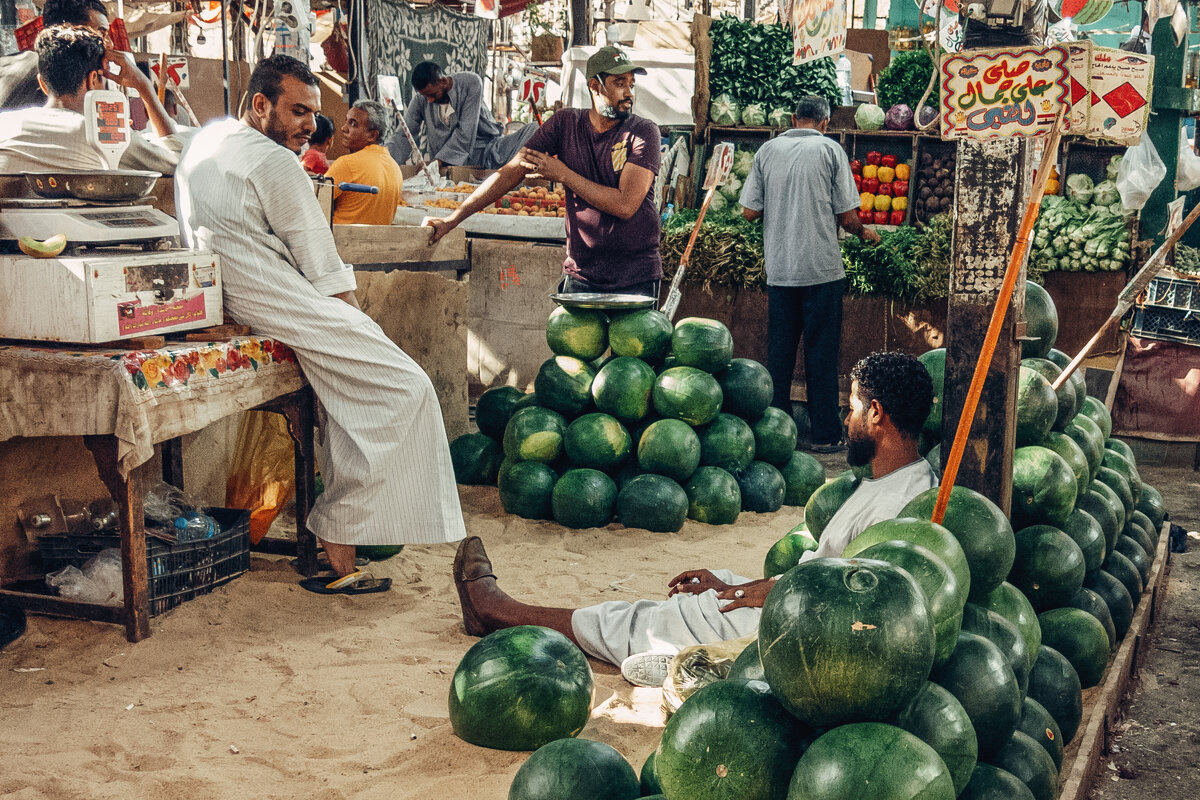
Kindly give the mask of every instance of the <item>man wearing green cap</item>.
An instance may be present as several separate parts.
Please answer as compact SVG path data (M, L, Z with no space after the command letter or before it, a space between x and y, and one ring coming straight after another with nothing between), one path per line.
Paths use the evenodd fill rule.
M565 186L567 246L562 292L615 292L657 296L662 273L659 246L661 221L652 191L660 163L660 137L657 124L633 114L635 76L646 74L620 48L610 46L599 49L587 62L585 72L594 105L591 109L562 109L546 122L513 159L487 180L448 218L427 217L422 224L432 228L431 244L473 214L493 204L532 173Z

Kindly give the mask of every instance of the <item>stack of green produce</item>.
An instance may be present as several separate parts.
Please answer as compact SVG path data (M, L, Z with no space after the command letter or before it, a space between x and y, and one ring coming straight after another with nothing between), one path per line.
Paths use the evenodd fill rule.
M1196 277L1200 277L1200 250L1183 244L1177 244L1176 249L1175 258L1173 268L1175 272L1186 275Z
M1068 176L1065 183L1065 196L1045 196L1034 231L1034 240L1030 258L1030 271L1035 274L1053 270L1070 271L1119 271L1127 266L1131 256L1130 235L1127 222L1128 216L1122 207L1115 180L1121 156L1114 156L1107 165L1107 179L1097 184L1087 175L1079 173Z

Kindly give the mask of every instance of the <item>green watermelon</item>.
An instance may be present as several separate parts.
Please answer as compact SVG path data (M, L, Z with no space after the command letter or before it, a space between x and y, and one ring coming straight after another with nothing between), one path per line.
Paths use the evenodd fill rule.
M727 680L736 681L759 681L765 683L765 677L759 656L758 642L756 638L748 644L737 657L731 667Z
M1122 535L1131 539L1139 545L1146 557L1148 565L1152 563L1156 550L1156 544L1150 535L1141 524L1132 520L1127 522L1125 530ZM1135 517L1141 513L1134 511Z
M1053 347L1058 333L1058 315L1053 301L1044 288L1027 280L1025 290L1025 298L1023 318L1026 323L1026 335L1030 338L1021 342L1022 358L1034 357L1045 358Z
M1080 680L1082 688L1088 688L1099 684L1105 671L1109 656L1108 636L1101 622L1087 612L1077 608L1066 607L1053 609L1039 614L1039 622L1042 627L1044 645L1052 648L1062 654L1073 666Z
M936 445L923 456L933 469L935 473L940 478L943 472L943 467L941 457L940 445Z
M975 731L965 710L954 696L937 684L927 681L906 708L901 711L893 722L898 727L912 734L933 748L942 759L950 773L955 791L959 792L965 787L976 764L978 752Z
M1128 484L1132 495L1133 505L1129 510L1131 512L1135 509L1140 497L1142 489L1142 481L1136 467L1127 459L1116 451L1106 449L1102 461L1102 468L1110 468L1122 475Z
M1109 574L1120 582L1126 588L1134 608L1138 606L1145 587L1139 570L1127 557L1115 549L1107 558L1101 571Z
M728 413L720 413L712 422L697 431L701 445L700 464L719 467L735 474L746 468L755 459L755 438L750 426L739 417Z
M644 474L633 478L620 489L616 503L616 515L625 527L643 529L656 532L675 532L681 529L686 518L688 503L687 495L677 482L660 475Z
M1085 572L1085 558L1078 545L1062 531L1050 525L1033 525L1016 531L1017 555L1009 580L1026 595L1033 607L1040 612L1066 604L1082 585Z
M817 728L853 721L887 719L907 704L925 682L935 656L935 637L932 619L920 588L908 573L885 562L828 558L806 561L782 575L765 600L760 622L760 656L768 684L784 706L803 721Z
M1082 369L1076 369L1067 380L1076 388L1076 404L1073 416L1079 412L1087 395L1086 382ZM1072 357L1057 349L1051 349L1046 358L1064 371L1070 364Z
M1075 735L1082 717L1082 692L1079 677L1073 666L1062 654L1050 647L1042 644L1030 675L1028 694L1048 711L1058 724L1063 736L1062 743L1065 748Z
M847 472L827 482L813 492L805 506L804 518L809 530L818 541L822 532L834 514L858 487L860 479Z
M568 418L574 418L589 408L592 402L591 387L596 373L591 366L581 360L566 356L556 356L544 362L535 378L535 389L538 403L545 408L558 412Z
M1137 505L1137 509L1143 512L1152 523L1151 533L1157 538L1162 527L1166 512L1163 498L1160 492L1149 484L1143 483L1143 489L1142 496Z
M958 796L958 800L1035 800L1031 790L1018 778L1004 770L988 764L979 763L971 774L971 778L966 787Z
M664 371L656 380L652 393L654 409L664 417L681 420L693 426L705 425L715 419L720 410L722 402L722 391L716 380L707 372L688 366L679 366Z
M955 574L959 595L958 605L961 607L970 591L972 578L968 562L959 542L949 530L928 520L902 517L897 519L884 520L868 527L846 545L841 554L842 558L854 558L873 545L896 540L911 542L929 549Z
M866 722L840 726L825 733L810 746L797 764L787 797L806 800L850 800L866 797L876 800L955 800L955 786L949 769L935 750L913 734L891 725L875 722ZM867 786L870 794L864 795Z
M1027 785L1036 800L1057 800L1059 789L1059 781L1057 768L1051 756L1037 741L1020 731L1014 731L1009 740L992 761L993 764L1010 773Z
M707 524L733 524L739 515L742 503L740 488L736 479L729 473L717 467L705 466L696 469L684 485L684 489L689 499L687 518Z
M503 438L508 421L517 410L536 403L536 395L525 393L511 386L502 386L485 391L476 403L475 420L480 432L499 441Z
M1118 642L1115 626L1111 613L1105 600L1096 592L1089 589L1085 586L1075 595L1069 603L1069 607L1085 611L1097 619L1104 628L1108 639L1110 651L1115 649Z
M650 408L651 396L656 377L652 368L639 359L628 357L616 357L600 368L592 382L591 391L596 408L624 422L633 422L645 418Z
M514 463L500 474L498 482L501 505L506 512L528 519L550 519L552 515L552 495L558 476L552 468L546 464L538 461L521 461Z
M1110 467L1102 466L1098 472L1096 480L1103 483L1116 493L1121 502L1126 522L1135 508L1132 492L1127 479L1120 473Z
M1085 581L1085 587L1100 597L1109 609L1110 616L1118 642L1123 639L1131 624L1134 612L1134 605L1128 590L1117 578L1102 569L1090 574Z
M1118 538L1115 553L1122 555L1136 568L1140 576L1143 588L1149 585L1150 576L1152 565L1140 544L1129 536L1122 535Z
M651 752L643 764L640 774L640 788L643 798L657 795L661 796L661 783L657 774L656 763L656 750Z
M1004 745L1020 717L1021 692L1009 663L996 645L984 637L964 631L960 633L957 645L950 659L933 673L930 679L949 691L960 702L970 718L976 732L980 759L989 759Z
M995 644L1010 665L1023 698L1027 687L1031 659L1025 639L1015 624L999 614L973 603L967 603L963 612L962 630L984 637Z
M946 353L945 348L940 348L923 353L918 359L926 368L930 375L933 385L933 400L930 412L923 426L923 432L936 443L941 441L942 435L944 396L944 384Z
M1087 417L1096 424L1102 433L1101 444L1111 436L1112 426L1111 414L1103 403L1095 397L1088 396L1084 401L1079 413Z
M479 746L505 750L534 750L553 740L578 736L589 719L593 700L593 674L584 653L562 634L547 628L535 626L517 626L493 632L474 644L461 659L452 680L449 696L449 713L454 733L464 740Z
M825 468L815 457L796 449L789 460L780 470L785 482L785 490L784 505L793 506L804 506L816 489L825 484L826 475Z
M469 485L495 485L498 471L504 456L500 446L493 438L481 433L469 433L456 438L449 446L456 482Z
M1019 630L1025 642L1030 669L1041 643L1041 631L1034 608L1024 594L1011 583L1004 582L989 594L983 606L1008 620Z
M756 451L756 458L781 467L788 463L796 449L797 429L795 422L790 415L779 409L769 406L760 418L753 422L752 427L755 439Z
M1040 444L1055 422L1058 412L1058 402L1049 382L1039 372L1021 365L1018 383L1016 432L1016 445L1020 447Z
M729 367L715 375L723 394L722 410L748 420L758 419L769 406L773 396L773 383L769 373L759 362L750 359L736 358L731 361Z
M628 433L617 419L607 414L594 412L582 416L571 422L564 437L564 450L573 465L606 471L615 469L628 459L632 448L632 442Z
M1074 439L1063 433L1053 431L1046 436L1041 443L1042 446L1055 452L1067 463L1076 477L1077 497L1085 493L1092 479L1088 460L1086 455Z
M1077 414L1064 430L1063 432L1075 442L1083 452L1088 463L1090 477L1094 480L1101 465L1103 454L1102 438L1100 430L1090 418Z
M1149 535L1151 544L1147 554L1153 558L1157 545L1160 533L1161 523L1157 526L1151 519L1140 507L1134 509L1132 516L1133 521L1143 529L1145 533Z
M619 356L635 357L652 364L660 363L669 354L673 327L671 321L665 314L653 309L642 309L632 311L615 316L610 323L608 330L608 342L613 353Z
M648 426L642 434L637 446L637 458L640 468L646 472L661 474L680 482L686 481L696 469L700 462L701 446L697 434L690 426L679 420L670 419L657 421Z
M563 438L566 431L566 423L561 415L552 410L536 406L521 408L513 414L506 427L503 442L505 456L514 460L531 461L550 463L559 457L562 451Z
M736 476L742 499L742 510L757 513L767 513L777 511L781 508L786 490L785 481L777 468L765 462L756 460L752 462Z
M552 495L552 505L554 520L567 527L580 529L606 526L611 522L618 492L615 483L607 474L595 469L582 468L567 471L555 484Z
M1062 530L1078 545L1084 557L1085 567L1085 574L1100 568L1105 556L1105 535L1097 520L1085 511L1076 508L1071 514L1067 524Z
M812 731L787 712L771 694L757 689L755 684L726 680L704 686L686 699L665 726L655 760L656 769L665 795L693 800L716 800L726 798L740 798L744 800L773 800L784 798L796 764L812 736Z
M608 340L607 336L608 318L602 311L590 309L570 308L560 306L551 313L546 324L546 340L552 352L560 356L566 356L586 361L598 358L608 349Z
M1104 443L1105 449L1113 450L1126 459L1132 465L1136 465L1136 457L1131 447L1122 440L1113 438L1107 438Z
M1069 381L1063 383L1057 390L1053 390L1053 384L1061 373L1061 369L1050 360L1043 358L1028 358L1021 361L1021 367L1031 369L1041 375L1050 385L1056 396L1057 404L1057 412L1052 428L1056 431L1063 431L1075 415L1079 402L1076 396L1076 386Z
M1089 491L1098 494L1106 502L1116 521L1111 544L1107 538L1108 534L1106 530L1106 552L1110 552L1115 545L1117 536L1122 532L1127 520L1124 503L1115 490L1106 483L1096 478L1089 486Z
M1013 521L1020 527L1042 523L1061 527L1065 526L1074 507L1077 493L1077 485L1074 473L1064 459L1053 451L1038 445L1016 448L1013 459L1013 484L1012 511Z
M1056 721L1042 705L1032 698L1026 696L1022 705L1022 715L1016 730L1023 733L1037 743L1047 752L1055 766L1056 772L1061 770L1064 750L1061 731Z
M1012 527L1005 515L993 502L983 495L966 487L956 485L951 491L942 525L952 533L961 545L970 569L968 599L974 602L983 602L994 588L1003 582L1012 568L1015 550ZM922 493L910 501L896 516L931 520L939 490L935 487Z
M510 786L507 800L635 800L641 793L638 777L623 756L611 745L587 739L566 738L550 742L533 753L518 770Z
M903 540L889 540L871 546L860 552L861 558L884 561L907 571L917 582L928 605L935 632L935 668L948 660L956 644L963 618L963 609L966 593L951 568L929 548Z
M1121 531L1117 527L1117 515L1113 508L1113 503L1120 505L1114 494L1112 501L1089 484L1088 490L1077 498L1076 505L1076 510L1083 511L1093 518L1100 527L1104 540L1103 557L1107 557L1108 553L1115 547L1116 540Z
M782 574L798 564L802 554L807 551L816 551L818 544L815 539L806 530L803 532L793 532L786 534L771 547L764 560L764 578L770 578Z
M728 368L733 354L733 339L727 327L717 320L698 318L685 318L675 325L671 341L671 349L679 364L703 370L709 373L716 373Z
M356 548L356 557L366 558L370 561L383 561L398 555L403 549L404 545L358 545Z

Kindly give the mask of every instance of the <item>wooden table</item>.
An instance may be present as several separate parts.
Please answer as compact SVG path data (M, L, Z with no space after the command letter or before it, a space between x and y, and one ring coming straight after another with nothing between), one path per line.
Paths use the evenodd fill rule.
M150 636L147 562L143 504L155 447L161 447L163 480L182 488L182 452L180 438L232 413L256 408L282 414L296 447L297 554L301 573L310 575L316 572L316 540L305 524L314 494L313 398L290 349L276 341L255 337L243 337L224 342L196 342L169 344L160 350L136 351L74 345L66 346L0 342L0 383L7 391L0 399L0 442L15 437L82 436L118 509L124 590L124 606L116 607L82 603L15 586L0 588L0 599L27 610L124 624L129 642ZM266 550L277 552L293 546L264 540Z

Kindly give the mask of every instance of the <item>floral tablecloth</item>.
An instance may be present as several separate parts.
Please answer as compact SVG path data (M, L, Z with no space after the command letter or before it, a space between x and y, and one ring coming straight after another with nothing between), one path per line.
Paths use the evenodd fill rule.
M222 342L194 342L171 344L159 350L122 350L106 347L37 345L0 343L0 441L16 437L112 434L119 440L118 456L123 476L153 456L153 444L199 430L230 414L254 407L302 387L305 383L294 354L287 346L271 339L249 336Z

